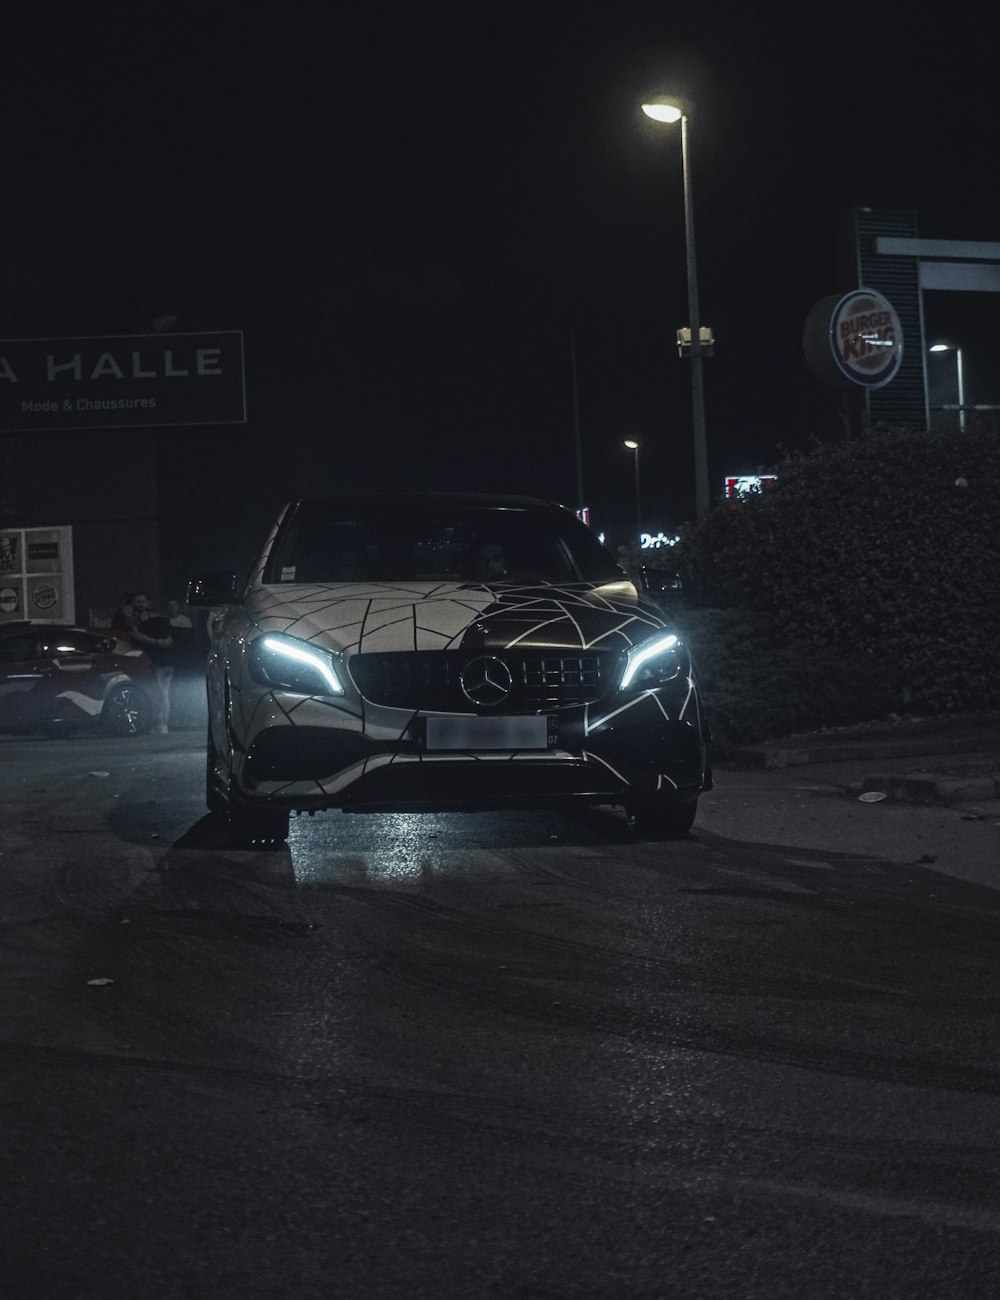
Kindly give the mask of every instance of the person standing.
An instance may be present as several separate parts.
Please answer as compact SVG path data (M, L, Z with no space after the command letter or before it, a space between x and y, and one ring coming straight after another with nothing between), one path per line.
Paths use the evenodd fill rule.
M140 591L134 595L132 604L133 616L131 635L133 642L146 652L153 662L160 697L155 730L158 734L167 734L169 725L171 688L174 674L174 647L173 632L169 619L155 611L152 601L146 593Z
M177 599L168 599L166 603L167 615L173 641L173 662L176 673L182 675L191 669L192 665L196 663L198 653L192 620Z
M172 659L174 670L172 685L172 697L171 718L182 728L196 725L201 715L200 711L205 694L205 672L208 651L188 612L178 599L168 599L165 604L173 641Z
M133 602L135 597L133 592L123 592L121 597L120 603L113 613L111 619L110 626L113 630L127 633L131 631L134 619Z
M192 620L184 610L180 602L174 598L167 601L167 614L170 625L174 628L193 628Z

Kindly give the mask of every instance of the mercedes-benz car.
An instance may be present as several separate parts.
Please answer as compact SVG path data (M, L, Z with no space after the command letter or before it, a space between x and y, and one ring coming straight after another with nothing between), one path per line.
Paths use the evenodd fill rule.
M658 607L641 595L591 529L563 506L527 497L398 494L301 499L284 507L241 591L233 573L205 574L189 583L189 604L214 609L208 672L207 804L226 816L233 843L285 839L292 812L482 809L576 803L620 805L635 830L652 835L685 833L694 823L699 795L710 786L709 731L689 649Z
M137 735L148 730L153 720L154 704L158 689L152 663L146 654L108 629L92 629L62 625L36 624L22 621L0 624L0 732L41 732L56 737L81 729L97 729L117 735Z

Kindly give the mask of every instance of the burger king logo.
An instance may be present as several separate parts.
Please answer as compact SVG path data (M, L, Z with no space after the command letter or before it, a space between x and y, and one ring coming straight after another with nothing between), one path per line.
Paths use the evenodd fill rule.
M31 594L32 603L38 610L49 610L58 602L58 593L55 587L49 583L45 583L34 588Z
M890 381L898 369L902 355L902 331L897 313L888 300L873 291L860 290L841 299L834 312L831 324L831 342L835 359L847 377L858 383L871 387L879 387Z
M863 288L839 298L828 298L817 304L808 315L804 337L806 357L815 373L822 379L839 385L854 384L870 388L879 388L889 383L895 376L902 360L903 344L902 330L898 314L890 302L876 291Z

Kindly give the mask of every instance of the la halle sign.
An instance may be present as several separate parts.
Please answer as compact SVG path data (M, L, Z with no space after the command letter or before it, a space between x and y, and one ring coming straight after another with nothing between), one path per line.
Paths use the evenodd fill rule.
M242 330L205 333L134 335L93 338L32 339L0 341L0 432L100 428L245 423L246 413Z

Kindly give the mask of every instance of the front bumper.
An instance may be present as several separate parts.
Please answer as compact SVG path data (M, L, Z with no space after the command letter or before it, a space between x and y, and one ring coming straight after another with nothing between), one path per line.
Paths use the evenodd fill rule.
M688 679L675 686L619 699L613 707L587 705L557 712L545 748L498 753L467 750L432 752L426 747L426 715L387 709L366 710L359 716L347 710L332 717L328 706L299 701L294 711L277 694L270 709L255 714L258 725L243 751L234 752L233 775L242 800L292 811L397 809L414 810L537 806L565 802L617 802L631 795L659 792L682 800L696 797L707 784L707 734L696 689Z

